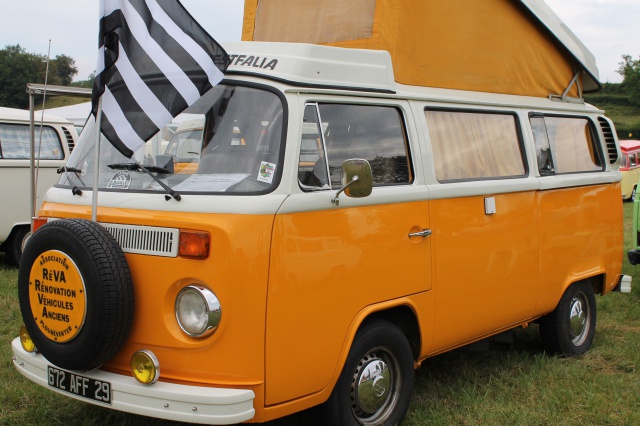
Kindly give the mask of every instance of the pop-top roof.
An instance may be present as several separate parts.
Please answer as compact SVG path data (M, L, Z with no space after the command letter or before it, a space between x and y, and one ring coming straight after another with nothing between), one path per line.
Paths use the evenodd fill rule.
M594 57L552 10L541 0L458 0L452 1L430 0L246 0L242 40L251 41L303 43L385 51L390 53L396 82L411 85L544 97L560 95L579 98L582 93L600 89L599 76ZM353 54L345 52L346 61Z
M357 49L338 49L334 47L297 43L241 42L227 42L222 44L232 60L226 73L257 74L297 85L301 85L356 89L374 91L395 92L395 84L390 54L384 51Z

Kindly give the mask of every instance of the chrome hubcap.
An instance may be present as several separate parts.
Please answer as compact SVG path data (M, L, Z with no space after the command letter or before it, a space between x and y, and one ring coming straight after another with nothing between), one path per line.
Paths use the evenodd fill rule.
M381 423L391 412L397 403L399 381L395 374L397 370L397 362L393 356L384 349L378 348L367 353L360 361L354 373L351 385L350 394L352 411L361 424Z
M574 345L578 346L582 345L585 341L590 328L590 321L589 312L590 306L585 294L580 292L574 296L570 303L569 316L569 327L570 337Z

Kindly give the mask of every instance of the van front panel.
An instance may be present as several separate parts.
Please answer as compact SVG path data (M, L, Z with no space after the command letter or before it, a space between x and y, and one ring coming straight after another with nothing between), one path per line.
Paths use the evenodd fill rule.
M210 234L210 250L208 258L199 260L179 256L174 258L126 253L133 279L135 299L135 316L130 337L117 355L105 365L106 369L129 375L131 355L139 349L149 349L156 355L161 365L163 380L179 383L228 387L259 388L264 380L264 358L265 300L267 292L269 253L273 220L273 214L212 214L123 209L102 207L97 220L105 224L151 225L157 227L202 231ZM213 335L200 339L187 336L180 328L176 320L174 307L178 291L191 284L201 285L214 292L220 301L222 316L220 326ZM41 214L61 218L67 217L88 218L87 207L45 203ZM262 394L256 390L256 397L260 400Z

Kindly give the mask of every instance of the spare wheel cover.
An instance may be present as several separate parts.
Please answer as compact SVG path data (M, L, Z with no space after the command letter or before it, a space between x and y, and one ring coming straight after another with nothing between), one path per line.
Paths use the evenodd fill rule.
M102 226L90 221L78 219L52 221L41 227L31 238L25 248L20 264L18 280L19 301L24 323L39 352L52 363L62 368L76 370L90 370L102 365L120 349L128 337L133 322L134 306L134 292L130 271L124 254L117 242Z

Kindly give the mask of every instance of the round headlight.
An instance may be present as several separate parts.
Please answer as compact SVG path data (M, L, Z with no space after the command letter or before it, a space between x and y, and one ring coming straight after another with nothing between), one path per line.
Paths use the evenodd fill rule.
M197 286L188 286L181 290L176 299L175 309L177 322L183 331L188 335L194 337L204 337L209 335L217 329L221 319L221 309L219 301L213 292L203 287Z

